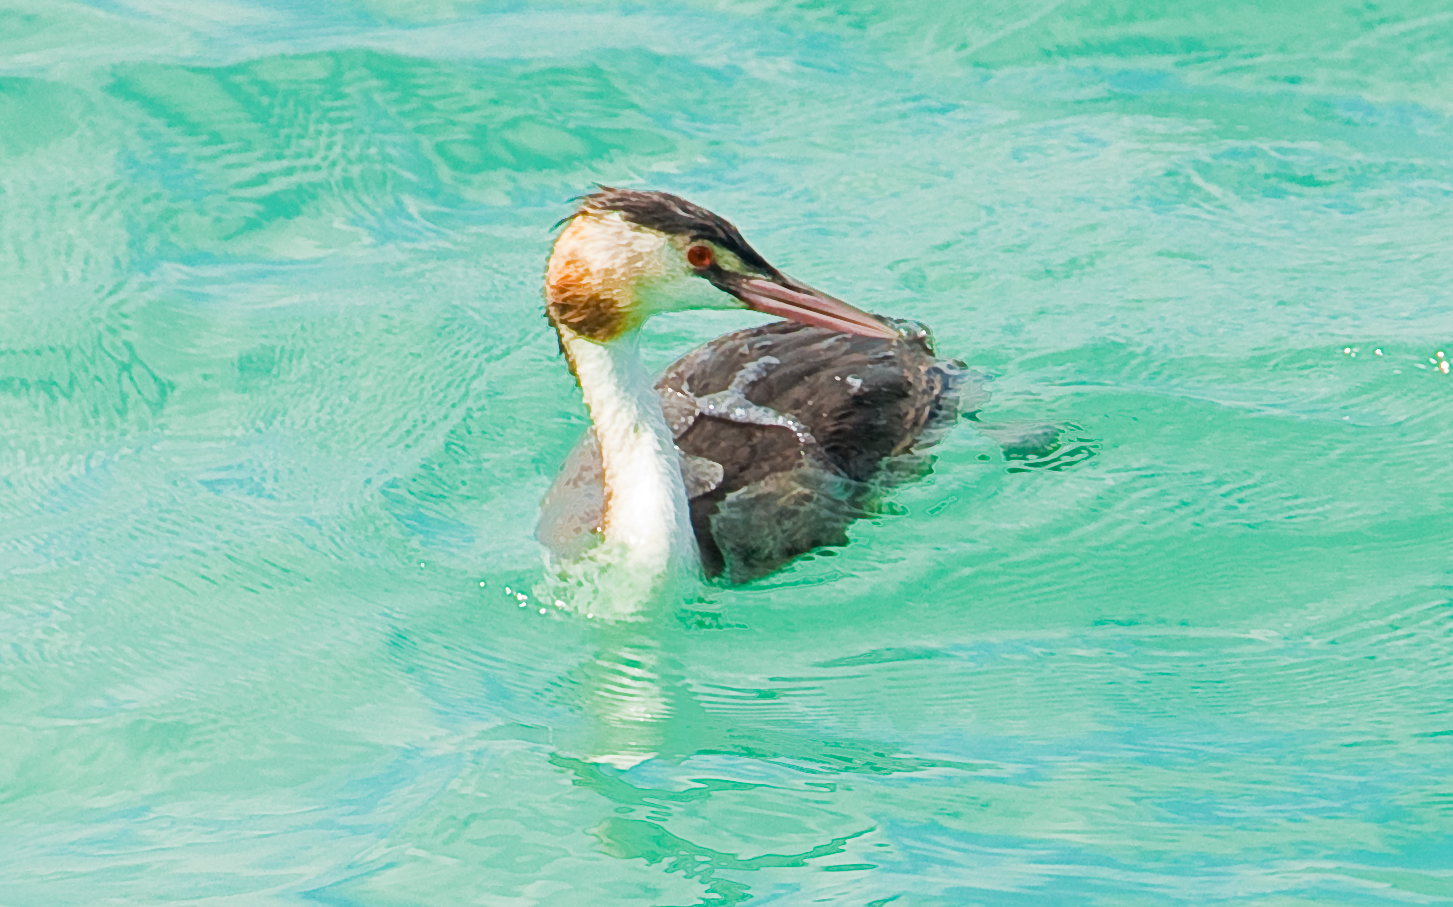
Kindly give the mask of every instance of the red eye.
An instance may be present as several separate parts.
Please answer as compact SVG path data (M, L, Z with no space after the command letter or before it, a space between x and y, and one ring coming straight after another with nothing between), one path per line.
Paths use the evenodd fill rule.
M709 246L702 245L693 245L687 249L686 256L689 263L696 269L704 269L710 266L713 262L713 253Z

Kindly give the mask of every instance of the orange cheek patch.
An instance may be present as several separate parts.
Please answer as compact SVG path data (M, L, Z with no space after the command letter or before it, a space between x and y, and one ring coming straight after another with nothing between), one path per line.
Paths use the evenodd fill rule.
M628 306L619 288L603 284L595 274L573 257L550 267L547 277L547 314L553 325L567 328L577 335L600 342L610 341L624 332L628 325Z

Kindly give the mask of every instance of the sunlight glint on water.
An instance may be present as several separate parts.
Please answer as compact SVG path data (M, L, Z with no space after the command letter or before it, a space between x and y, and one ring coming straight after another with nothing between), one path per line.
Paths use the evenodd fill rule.
M1452 899L1453 491L1453 238L1448 15L1435 2L1259 9L1252 4L651 3L598 7L385 1L322 5L18 2L0 11L0 819L6 904L1323 904L1426 904ZM585 424L579 396L541 316L539 284L553 224L593 182L669 189L722 212L783 269L866 308L931 324L940 350L982 373L989 398L938 447L934 472L853 528L851 545L625 626L582 620L533 597L543 562L532 536L538 500ZM651 367L754 316L706 312L658 318L645 339ZM1059 447L1028 455L1011 439L1041 422L1061 427Z

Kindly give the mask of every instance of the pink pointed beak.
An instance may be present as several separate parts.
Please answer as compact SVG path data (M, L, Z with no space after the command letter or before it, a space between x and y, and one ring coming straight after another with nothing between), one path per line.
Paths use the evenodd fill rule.
M746 279L733 287L735 294L753 310L798 322L844 333L887 339L896 339L900 336L893 328L873 316L839 300L800 284L793 288L771 281L760 279Z

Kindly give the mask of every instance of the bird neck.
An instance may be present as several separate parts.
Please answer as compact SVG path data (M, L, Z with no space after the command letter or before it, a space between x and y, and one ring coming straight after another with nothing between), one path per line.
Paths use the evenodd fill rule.
M591 341L560 326L561 343L581 387L601 450L604 484L604 511L601 531L606 544L620 547L624 561L637 571L663 577L676 570L699 571L699 564L678 452L653 385L639 357L635 330L606 343Z

